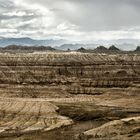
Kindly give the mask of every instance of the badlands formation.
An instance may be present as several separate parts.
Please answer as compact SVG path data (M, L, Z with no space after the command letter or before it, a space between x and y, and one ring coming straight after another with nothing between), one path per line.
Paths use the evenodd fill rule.
M35 52L33 53L1 53L0 56L0 132L0 140L77 140L93 140L139 140L140 136L140 59L140 54L107 54L71 52L45 52L47 53L39 52Z

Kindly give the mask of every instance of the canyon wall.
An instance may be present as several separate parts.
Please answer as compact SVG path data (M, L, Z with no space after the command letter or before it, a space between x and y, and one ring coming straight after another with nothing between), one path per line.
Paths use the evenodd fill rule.
M97 95L105 93L114 92L126 91L127 93L131 90L134 94L139 92L140 76L140 55L136 54L118 54L114 55L104 54L79 53L39 53L19 53L13 54L7 53L0 54L0 92L2 96L17 97L15 96L22 97L70 97L74 95L80 94Z

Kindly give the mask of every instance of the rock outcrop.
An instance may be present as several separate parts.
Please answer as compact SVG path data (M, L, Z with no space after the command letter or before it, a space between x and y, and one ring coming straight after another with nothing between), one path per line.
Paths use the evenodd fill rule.
M37 132L37 131L42 132L46 132L51 130L60 128L63 126L71 125L73 122L72 120L66 117L62 116L61 116L57 113L58 107L46 101L37 100L25 100L19 99L8 99L2 98L4 99L0 99L0 138L4 137L17 136L21 135L22 134Z
M127 118L119 120L115 120L105 124L92 130L87 131L82 134L84 135L81 135L81 139L86 140L108 140L106 139L111 140L138 140L140 137L140 117L135 117L131 118Z

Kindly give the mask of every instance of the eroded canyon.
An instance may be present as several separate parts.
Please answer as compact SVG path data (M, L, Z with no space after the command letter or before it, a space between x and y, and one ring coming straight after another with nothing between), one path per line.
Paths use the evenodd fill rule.
M35 52L33 53L1 53L0 56L0 132L0 139L9 140L81 140L90 139L117 140L123 139L126 140L138 140L140 136L140 94L140 54L107 54L70 52Z

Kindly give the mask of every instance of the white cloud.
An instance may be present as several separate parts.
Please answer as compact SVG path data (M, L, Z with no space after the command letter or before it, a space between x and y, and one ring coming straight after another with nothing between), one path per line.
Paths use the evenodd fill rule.
M4 13L1 15L7 16L11 16L12 17L13 16L17 16L21 17L26 15L26 12L25 11L21 11L17 12L16 11L12 12ZM31 13L31 15L32 15L32 14Z
M4 28L6 29L2 28L4 29L0 29L0 32L1 34L9 32L7 33L16 33L17 31L17 29L10 29Z

